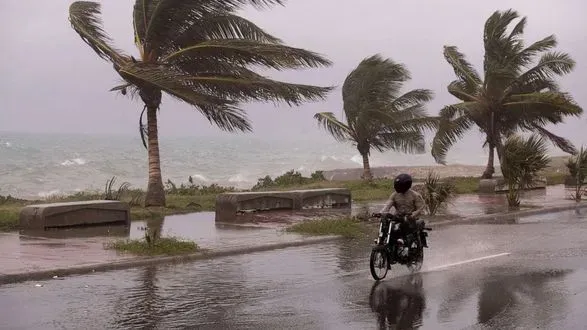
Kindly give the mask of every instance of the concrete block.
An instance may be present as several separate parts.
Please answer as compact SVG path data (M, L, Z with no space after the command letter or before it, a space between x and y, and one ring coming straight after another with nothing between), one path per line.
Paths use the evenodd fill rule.
M249 192L235 192L219 194L216 199L216 221L225 222L229 222L237 220L237 216L242 213L268 211L285 210L297 210L317 208L338 208L351 206L351 194L349 189L341 188L316 189L285 191Z
M509 188L505 181L505 179L501 177L497 178L489 179L484 179L480 180L478 191L480 193L501 193L509 191ZM530 187L526 190L546 189L547 185L546 178L539 178L534 181Z
M130 209L128 205L118 201L96 200L90 201L41 204L25 206L20 213L20 225L21 229L41 229L92 225L119 224L130 225Z

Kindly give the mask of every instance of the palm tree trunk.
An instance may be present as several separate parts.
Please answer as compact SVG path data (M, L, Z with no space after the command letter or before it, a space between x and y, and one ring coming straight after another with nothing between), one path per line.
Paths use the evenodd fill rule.
M482 179L490 179L492 178L494 173L495 173L494 163L495 153L495 148L493 144L494 143L489 143L489 153L488 162L485 170L482 176Z
M363 161L363 177L362 175L363 180L370 181L374 178L373 177L371 170L369 161L369 157L367 153L361 153Z
M149 166L148 173L148 185L145 200L145 206L165 206L166 202L162 178L160 163L160 157L158 139L157 112L158 107L153 104L147 104L147 121L148 155L148 162Z

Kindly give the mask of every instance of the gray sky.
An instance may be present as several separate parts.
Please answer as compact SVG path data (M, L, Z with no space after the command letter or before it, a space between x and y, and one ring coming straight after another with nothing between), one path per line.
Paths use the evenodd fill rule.
M554 33L559 41L558 50L569 52L578 63L575 71L562 80L562 84L582 106L587 106L587 96L583 89L587 72L587 23L584 18L587 3L583 0L548 1L544 0L490 1L454 0L403 1L376 0L289 0L286 6L263 11L247 10L244 15L268 31L283 39L290 45L310 49L324 54L335 63L327 69L280 73L273 76L292 81L322 85L341 85L346 75L365 57L378 53L406 64L412 73L413 79L406 87L428 88L435 91L436 97L429 107L429 112L434 115L444 105L455 101L446 91L446 85L455 77L442 55L442 45L457 45L480 70L482 57L482 31L484 22L493 11L513 8L529 19L525 39L530 42ZM0 0L0 40L2 47L0 54L0 130L36 132L75 132L136 134L138 116L141 109L140 103L107 91L121 80L110 64L98 58L70 27L67 17L70 0ZM246 104L256 134L260 136L295 135L308 130L314 134L320 134L312 117L317 111L333 111L340 115L342 105L340 89L336 89L324 103L311 103L295 108L284 106L275 109L272 104ZM207 135L222 134L193 109L167 98L162 106L160 121L161 135ZM137 54L132 38L132 0L101 0L105 27L119 47L132 54ZM579 144L587 142L585 119L581 118L554 129Z

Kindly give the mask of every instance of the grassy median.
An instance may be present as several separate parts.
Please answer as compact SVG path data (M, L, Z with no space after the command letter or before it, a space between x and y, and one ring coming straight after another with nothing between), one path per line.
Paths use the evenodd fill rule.
M126 253L139 256L179 255L193 253L198 251L199 249L198 245L192 241L183 240L173 237L164 237L156 239L154 242L148 242L144 239L127 239L110 242L105 244L105 249L115 250L121 253Z
M304 221L293 225L287 228L286 231L302 234L315 235L317 236L332 235L342 236L348 238L356 238L365 235L367 230L363 223L351 218L323 218L325 219L310 220Z

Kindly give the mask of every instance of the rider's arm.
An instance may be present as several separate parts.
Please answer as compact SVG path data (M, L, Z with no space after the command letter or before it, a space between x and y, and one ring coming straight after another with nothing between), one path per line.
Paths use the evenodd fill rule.
M411 216L414 218L418 218L423 212L425 207L425 203L423 198L422 195L416 192L415 191L413 195L414 197L414 202L416 210L413 212L412 212Z
M390 209L393 207L394 207L395 192L390 195L390 196L384 207L380 212L381 213L389 213Z

